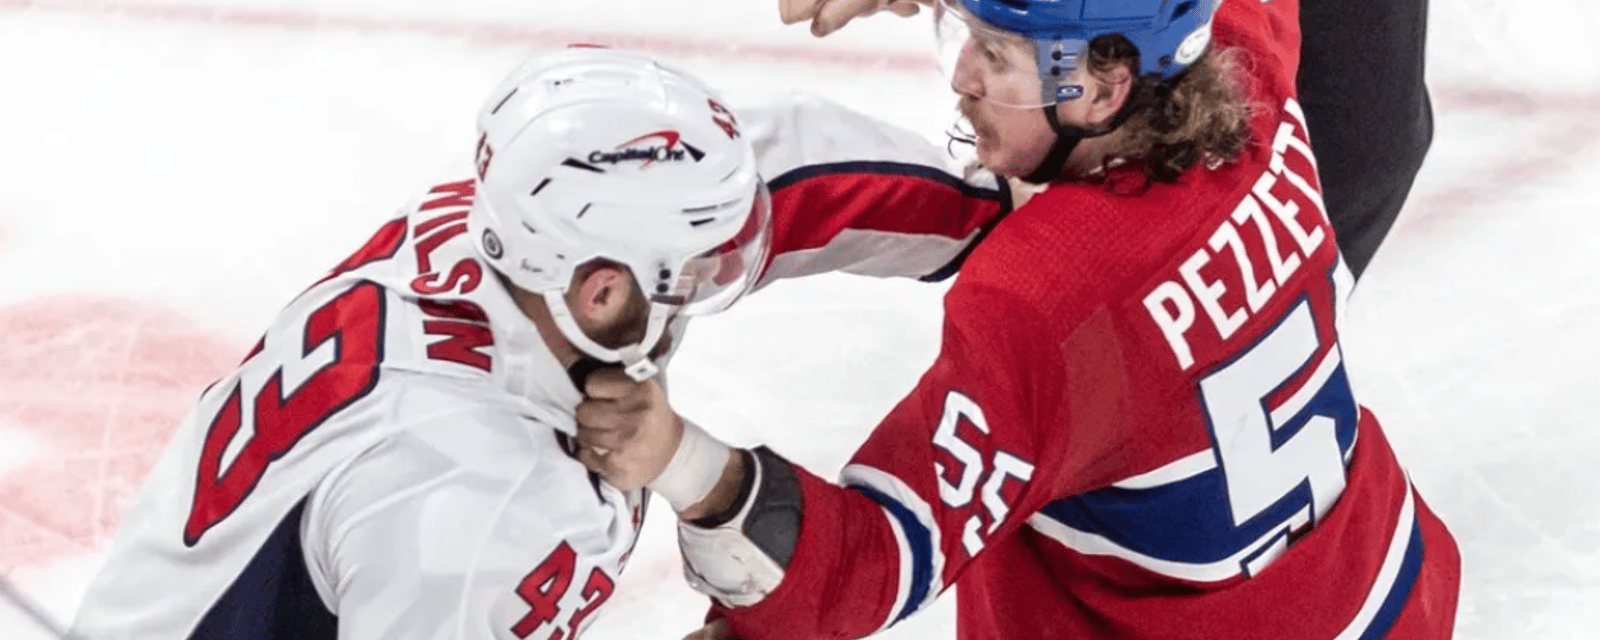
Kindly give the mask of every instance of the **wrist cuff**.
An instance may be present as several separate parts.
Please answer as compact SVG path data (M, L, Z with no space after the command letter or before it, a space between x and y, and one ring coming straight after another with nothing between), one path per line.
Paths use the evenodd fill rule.
M721 478L732 450L729 446L709 434L689 420L684 420L684 430L678 447L673 457L658 477L648 485L650 489L667 500L675 512L681 512L705 498Z

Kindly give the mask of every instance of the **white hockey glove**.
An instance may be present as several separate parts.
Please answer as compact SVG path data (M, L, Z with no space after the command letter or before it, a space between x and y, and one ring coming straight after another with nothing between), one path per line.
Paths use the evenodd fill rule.
M692 588L730 607L753 606L779 587L793 555L800 535L803 506L798 479L789 463L763 447L754 451L739 450L746 467L745 479L733 504L727 511L690 522L679 521L679 537L686 578Z

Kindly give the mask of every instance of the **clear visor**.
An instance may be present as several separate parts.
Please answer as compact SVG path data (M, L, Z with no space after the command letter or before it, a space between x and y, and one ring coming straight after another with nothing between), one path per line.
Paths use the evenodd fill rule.
M765 265L770 246L771 210L771 196L766 186L762 183L757 189L750 211L738 233L724 243L687 261L681 270L675 288L668 293L652 295L652 302L677 306L684 315L707 315L725 310L755 286Z
M961 0L935 0L934 5L934 22L940 68L953 90L959 93L1014 108L1039 108L1078 98L1083 94L1083 88L1077 81L1076 69L1088 43L1076 40L1044 41L1049 50L1040 51L1040 41L997 28L967 13L961 6Z

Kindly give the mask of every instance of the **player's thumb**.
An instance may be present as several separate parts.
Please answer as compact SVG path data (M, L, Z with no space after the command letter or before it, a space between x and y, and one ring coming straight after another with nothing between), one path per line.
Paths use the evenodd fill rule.
M903 0L898 0L889 2L885 9L901 17L911 17L917 15L921 7L918 2L907 1Z
M580 389L585 396L591 399L606 400L615 400L639 394L641 390L642 383L635 381L625 373L622 369L614 367L607 367L595 371L588 375L583 385Z

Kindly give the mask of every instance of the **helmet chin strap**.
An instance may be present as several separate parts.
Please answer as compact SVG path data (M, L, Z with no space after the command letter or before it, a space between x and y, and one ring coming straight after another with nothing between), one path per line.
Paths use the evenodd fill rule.
M560 289L547 289L541 293L554 321L565 338L587 356L604 362L620 363L629 377L637 381L649 379L659 373L659 368L650 360L646 346L659 340L667 324L671 309L664 305L652 303L643 342L625 346L619 349L611 349L598 344L579 327Z
M1046 156L1032 172L1020 179L1031 184L1044 184L1056 181L1063 177L1067 160L1084 139L1100 137L1114 132L1141 107L1145 100L1144 93L1136 83L1122 107L1106 126L1093 129L1086 129L1063 125L1057 117L1056 104L1046 105L1040 108L1056 137Z
M1034 184L1046 184L1060 179L1065 169L1065 164L1082 140L1089 136L1087 131L1074 127L1066 127L1060 123L1056 113L1056 105L1052 104L1040 108L1056 136L1047 154L1037 167L1027 175L1020 177L1023 181Z

